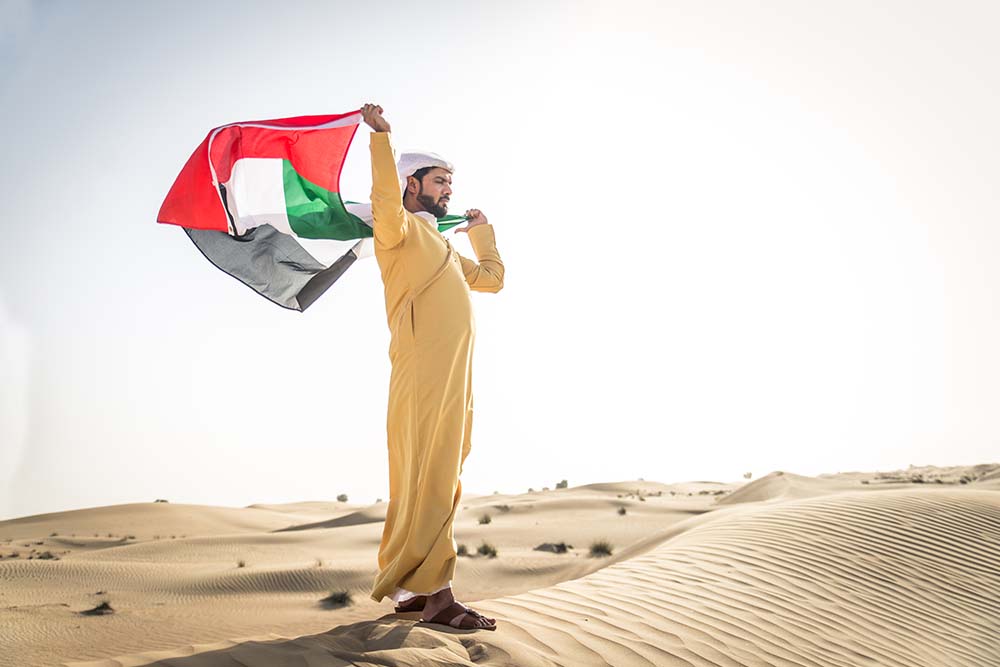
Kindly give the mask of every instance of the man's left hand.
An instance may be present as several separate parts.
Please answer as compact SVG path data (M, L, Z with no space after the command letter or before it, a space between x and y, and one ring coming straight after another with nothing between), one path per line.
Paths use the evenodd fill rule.
M466 211L465 216L467 219L466 227L456 228L455 232L466 232L472 227L483 224L488 224L487 218L479 209L470 209Z

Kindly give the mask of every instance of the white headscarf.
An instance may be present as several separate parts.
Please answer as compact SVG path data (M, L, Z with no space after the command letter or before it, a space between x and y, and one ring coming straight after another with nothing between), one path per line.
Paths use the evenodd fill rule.
M454 173L454 166L437 154L429 152L408 152L401 153L397 162L397 170L401 183L401 190L405 196L407 178L412 175L417 171L426 167L439 167Z

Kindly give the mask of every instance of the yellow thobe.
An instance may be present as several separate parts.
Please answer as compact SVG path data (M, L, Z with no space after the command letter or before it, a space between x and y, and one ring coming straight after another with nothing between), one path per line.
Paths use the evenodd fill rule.
M496 292L503 287L504 266L496 249L493 227L487 223L474 226L467 232L479 262L461 256L441 234L432 215L411 213L403 208L401 187L389 133L371 133L372 203L375 254L384 284L387 319L391 334L389 352L391 367L387 420L389 472L389 503L378 556L379 569L371 596L376 602L399 591L430 594L451 583L457 562L453 523L461 497L460 473L471 446L473 403L471 376L475 326L469 290Z

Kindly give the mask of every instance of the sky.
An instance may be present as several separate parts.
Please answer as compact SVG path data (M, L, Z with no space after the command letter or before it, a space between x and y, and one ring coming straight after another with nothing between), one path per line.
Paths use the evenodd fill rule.
M207 263L179 228L155 223L158 208L185 160L212 127L241 120L348 112L369 101L383 105L397 147L433 150L455 163L453 209L480 208L494 227L507 274L501 293L473 295L477 326L473 447L462 476L465 494L518 493L549 486L635 479L736 481L782 469L802 475L1000 461L1000 123L1000 4L993 2L693 2L298 2L40 2L0 0L0 184L0 518L153 499L225 506L332 499L343 492L359 504L387 498L386 406L389 332L375 259L362 260L305 314L276 307ZM346 197L363 201L371 191L366 128L359 128L340 186ZM473 255L466 237L457 236L458 251Z

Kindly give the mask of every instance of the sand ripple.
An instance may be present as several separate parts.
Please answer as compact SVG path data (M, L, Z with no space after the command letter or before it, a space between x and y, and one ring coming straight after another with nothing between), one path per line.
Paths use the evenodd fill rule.
M475 606L499 619L499 632L432 632L396 615L344 626L321 634L294 638L270 637L75 665L172 665L188 667L223 664L283 666L352 665L616 665L685 665L742 667L762 665L838 666L845 665L981 667L1000 664L1000 492L925 489L837 494L773 504L753 504L719 513L647 552L576 580L527 593L482 602Z

